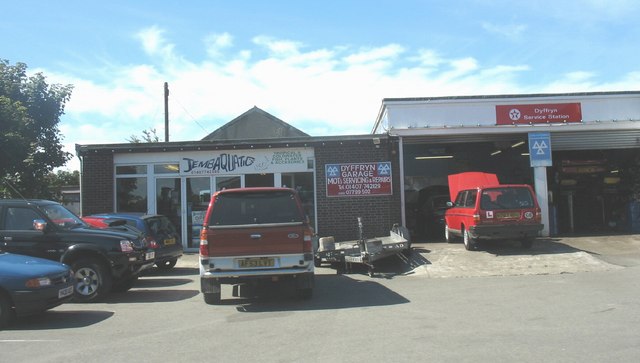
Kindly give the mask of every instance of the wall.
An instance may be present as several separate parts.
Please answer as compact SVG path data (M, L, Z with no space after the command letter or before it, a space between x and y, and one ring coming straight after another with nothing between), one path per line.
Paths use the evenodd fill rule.
M114 167L113 154L109 153L102 153L100 154L90 154L83 156L82 169L82 179L81 188L82 208L81 215L87 215L104 212L111 212L114 208Z
M378 237L388 235L393 224L401 222L400 183L400 174L398 158L398 143L396 139L381 138L380 146L376 147L371 140L357 140L328 142L315 145L317 210L318 218L317 232L320 237L334 236L337 241L353 240L358 238L357 217L362 217L365 237ZM325 165L330 164L362 163L367 162L381 162L390 160L392 164L392 183L393 191L391 196L371 196L327 197Z

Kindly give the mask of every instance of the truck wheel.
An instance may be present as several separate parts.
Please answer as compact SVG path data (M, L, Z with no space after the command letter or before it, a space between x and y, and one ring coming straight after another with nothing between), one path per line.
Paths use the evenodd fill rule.
M219 292L215 293L203 293L205 303L211 305L219 304L221 300L221 293Z
M72 269L75 274L74 298L78 301L83 302L96 301L102 298L111 290L112 284L112 279L106 268L100 262L95 259L80 259L72 264Z
M168 260L156 263L156 265L159 269L164 270L168 270L174 267L177 263L177 258L169 260Z
M477 241L474 240L470 235L470 234L466 228L464 231L463 229L463 238L465 249L470 251L476 249Z
M9 300L7 296L0 292L0 330L1 330L8 325L12 312Z

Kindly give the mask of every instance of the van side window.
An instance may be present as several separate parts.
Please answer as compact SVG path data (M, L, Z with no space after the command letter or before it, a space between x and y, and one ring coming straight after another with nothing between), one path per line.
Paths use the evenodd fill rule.
M463 191L459 192L454 203L456 207L462 207L464 206L464 202L467 191Z

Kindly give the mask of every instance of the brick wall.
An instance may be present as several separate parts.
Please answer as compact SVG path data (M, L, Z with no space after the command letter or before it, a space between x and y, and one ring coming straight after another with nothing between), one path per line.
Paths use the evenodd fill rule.
M361 140L329 142L315 146L317 210L318 219L317 232L320 237L329 236L334 236L337 241L358 239L357 217L362 217L365 237L387 236L394 223L401 224L400 184L397 140L383 138L377 148L371 140ZM392 183L393 193L389 196L365 196L327 197L325 164L336 164L377 162L392 161Z
M81 215L88 215L96 213L107 212L113 211L114 201L114 167L113 154L109 153L102 154L91 154L83 156L82 178L81 189L82 206Z

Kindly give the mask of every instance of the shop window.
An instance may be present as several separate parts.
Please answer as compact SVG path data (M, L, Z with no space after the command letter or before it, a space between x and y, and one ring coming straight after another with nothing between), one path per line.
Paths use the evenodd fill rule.
M158 164L154 165L154 174L175 174L179 173L179 164L176 164L171 163L167 164Z
M122 177L120 178L116 178L116 212L140 212L145 213L147 210L147 177Z
M134 175L147 174L147 166L145 165L123 165L121 166L116 166L116 175Z
M241 177L239 176L226 176L222 177L216 177L216 191L233 188L240 188L241 186Z

